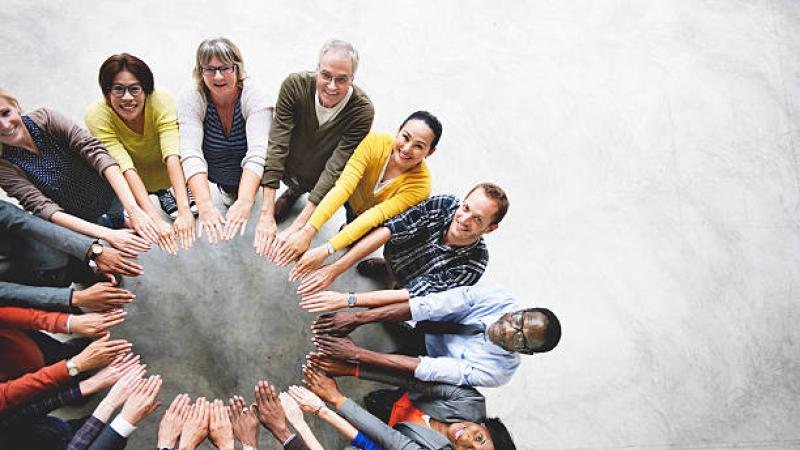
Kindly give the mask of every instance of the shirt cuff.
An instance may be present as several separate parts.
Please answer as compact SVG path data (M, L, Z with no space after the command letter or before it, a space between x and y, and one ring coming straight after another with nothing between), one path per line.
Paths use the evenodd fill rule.
M137 428L129 423L120 415L117 415L113 421L111 422L110 427L121 436L124 438L128 438Z
M424 302L418 297L411 296L408 302L412 320L415 321L428 320L431 316L430 312L430 308L425 307Z
M283 447L286 447L290 441L291 442L294 438L295 439L297 435L296 434L292 434L282 443Z

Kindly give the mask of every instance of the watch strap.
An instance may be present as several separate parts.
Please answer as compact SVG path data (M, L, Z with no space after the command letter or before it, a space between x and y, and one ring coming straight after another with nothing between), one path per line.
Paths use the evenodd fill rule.
M354 307L356 304L357 299L356 298L355 292L351 291L348 293L347 302L349 307Z

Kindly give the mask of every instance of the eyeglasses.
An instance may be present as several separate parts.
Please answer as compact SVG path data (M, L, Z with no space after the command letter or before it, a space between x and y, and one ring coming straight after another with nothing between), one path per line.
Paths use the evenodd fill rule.
M326 83L324 84L329 84L333 80L336 86L342 87L347 84L350 80L350 76L337 76L335 77L330 73L326 71L318 71L319 77Z
M235 66L220 66L218 67L208 66L202 68L203 75L211 76L215 76L217 72L224 76L230 74L235 70Z
M518 351L527 349L527 340L524 333L524 311L518 311L510 316L508 322L515 331L511 338L511 347Z
M133 98L138 96L143 93L143 88L140 83L136 83L127 86L119 84L115 84L111 86L110 92L114 97L119 98L123 97L127 91Z

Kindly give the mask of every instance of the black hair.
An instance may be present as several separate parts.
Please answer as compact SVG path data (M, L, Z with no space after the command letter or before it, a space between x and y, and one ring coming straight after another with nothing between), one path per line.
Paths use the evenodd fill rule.
M546 328L544 334L544 343L538 347L533 349L525 349L528 351L520 351L520 353L528 354L548 352L557 346L561 337L561 327L560 322L556 315L553 312L546 308L536 308L530 308L522 310L524 313L535 312L543 314L546 319Z
M154 89L154 80L152 71L142 60L135 56L125 53L113 55L106 59L101 66L99 72L98 81L101 89L104 95L108 95L112 88L113 80L118 73L126 70L132 73L139 81L146 95L151 95Z
M495 450L516 450L516 446L510 433L506 427L499 418L488 418L482 423L487 429L492 440L493 444Z
M432 149L436 148L442 133L442 125L436 116L427 111L420 110L413 113L404 120L400 127L401 130L405 124L411 120L422 120L430 128L434 135L434 138L431 143L430 148Z

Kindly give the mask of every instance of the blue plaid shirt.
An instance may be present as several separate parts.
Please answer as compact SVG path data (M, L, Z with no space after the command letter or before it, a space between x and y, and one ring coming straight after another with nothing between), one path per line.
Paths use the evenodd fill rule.
M56 409L66 405L72 404L79 400L83 399L80 389L75 385L62 390L45 394L19 407L5 411L0 416L0 429L6 429L21 423L27 423L30 419L43 416Z
M478 282L485 270L488 260L488 252L483 238L468 246L462 247L452 247L441 243L442 239L451 223L460 203L456 197L449 195L438 195L430 198L385 222L384 226L390 229L392 235L389 242L385 245L385 256L399 287L407 289L412 297L445 291L456 287L472 285Z

